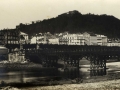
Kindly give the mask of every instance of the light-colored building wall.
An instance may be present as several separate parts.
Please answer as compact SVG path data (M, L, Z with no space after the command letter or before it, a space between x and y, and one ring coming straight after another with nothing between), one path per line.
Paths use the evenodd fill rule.
M67 45L65 44L70 45L84 45L85 44L85 40L82 34L67 34L69 35L64 35L64 36L59 38L59 44L64 44Z
M59 39L57 38L53 39L48 39L49 44L59 44Z
M29 43L34 44L36 43L36 37L32 37L31 40L32 41Z
M97 37L97 44L101 46L102 46L103 42L102 44L102 37Z
M107 46L107 36L101 35L93 35L95 36L90 36L90 45L94 45Z
M24 37L25 40L28 40L28 34L24 33L25 32L20 32L20 35Z
M43 43L42 44L48 43L46 41L46 36L42 34L38 34L37 36L37 34L31 38L31 44L37 44L35 43L39 44Z
M97 35L98 40L99 44L101 41L101 44L99 45L106 46L107 46L107 36L101 35Z
M103 44L101 45L106 46L107 46L107 36L103 37L102 36L102 40Z
M113 42L115 43L111 42L109 42L108 41L107 46L120 46L120 43L118 42Z
M97 36L90 36L90 45L98 45L97 40Z
M63 35L63 36L59 38L59 44L75 45L94 45L107 46L107 36L94 34L90 34L86 32L82 34L69 34Z
M25 32L20 32L20 43L23 44L29 43L28 34L24 33Z
M84 35L83 36L85 40L85 45L90 45L90 34L86 32L82 34Z

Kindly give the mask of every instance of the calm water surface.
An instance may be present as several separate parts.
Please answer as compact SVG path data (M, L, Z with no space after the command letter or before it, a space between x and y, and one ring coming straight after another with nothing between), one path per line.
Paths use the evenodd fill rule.
M54 68L42 69L38 68L34 69L30 69L24 70L26 69L16 70L10 70L3 67L0 67L0 82L3 81L7 82L5 83L10 83L15 82L13 83L17 82L16 83L20 82L21 83L30 82L34 82L39 81L42 77L53 76L63 76L63 73L62 68L57 69L57 68L52 69ZM120 62L113 64L107 64L107 68L108 67L110 68L106 71L109 73L110 71L110 73L112 72L116 73L114 72L120 73ZM79 70L80 73L82 74L81 75L85 76L86 74L86 77L89 76L89 70L88 72L89 66L87 65L83 65L84 67ZM73 78L77 77L77 74L75 73L76 71L76 69L70 69L69 72L71 76L68 77ZM81 72L85 72L83 73L81 73ZM119 65L116 65L117 64Z

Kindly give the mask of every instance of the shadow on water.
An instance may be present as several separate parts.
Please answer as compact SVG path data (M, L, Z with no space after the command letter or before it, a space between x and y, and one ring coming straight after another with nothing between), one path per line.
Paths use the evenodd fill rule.
M63 68L63 66L58 68L51 67L45 68L47 67L38 67L42 65L37 64L36 66L36 64L32 65L32 64L27 67L21 69L17 68L13 67L15 68L7 68L7 69L4 67L0 67L0 79L1 85L6 85L4 84L9 85L23 86L40 85L51 85L52 82L52 85L68 83L71 83L71 80L73 80L77 78L83 78L84 75L85 77L89 74L86 74L87 69L84 74L83 71L84 73L84 68L77 69L76 67L71 67L73 68L67 67L69 68ZM87 73L89 73L88 71Z
M77 79L75 78L85 79L89 77L90 77L90 71L87 70L90 68L89 61L83 60L80 61L80 67L78 72L78 69L75 67L70 68L66 68L60 67L62 68L47 67L49 68L43 67L45 68L38 67L34 67L30 68L30 67L26 69L25 68L23 69L7 69L4 67L0 67L0 83L1 83L0 85L4 86L5 85L9 85L19 87L39 85L40 86L51 85L62 84L66 83L67 84L75 82L76 83L77 83ZM106 73L110 74L112 72L117 72L119 73L119 71L120 68L118 63L117 67L115 63L115 65L110 65L112 64L106 66L109 68ZM117 71L114 70L117 69L118 69ZM73 82L71 82L72 80Z
M78 77L78 73L76 73L76 70L78 69L74 68L67 68L64 70L61 68L42 68L22 70L11 70L13 69L9 70L4 68L0 68L0 82L2 82L1 85L3 85L3 83L9 85L14 85L12 84L20 86L21 83L22 86L25 85L37 84L41 85L39 84L43 85L47 85L50 84L51 81L58 81L62 80L66 79L65 80L77 78ZM58 84L58 82L53 83L56 84Z

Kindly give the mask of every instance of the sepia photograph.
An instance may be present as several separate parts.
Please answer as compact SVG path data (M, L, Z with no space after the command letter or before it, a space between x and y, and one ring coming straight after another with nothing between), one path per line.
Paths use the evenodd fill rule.
M0 90L120 90L120 15L119 11L120 5L120 0L0 0Z

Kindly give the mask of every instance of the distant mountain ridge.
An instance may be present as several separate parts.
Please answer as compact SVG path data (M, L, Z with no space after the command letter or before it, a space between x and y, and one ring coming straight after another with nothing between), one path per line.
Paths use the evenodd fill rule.
M106 14L102 15L101 15L87 14L82 15L81 13L75 10L74 11L70 11L57 16L56 18L46 19L42 21L38 21L34 22L33 20L32 24L26 25L27 24L23 24L21 23L20 25L16 26L16 29L20 29L23 32L28 33L30 35L36 34L37 33L41 33L39 32L43 33L45 32L58 33L68 31L70 33L74 33L89 32L93 32L93 33L106 35L110 38L120 38L120 20L114 17L115 16L105 15Z

